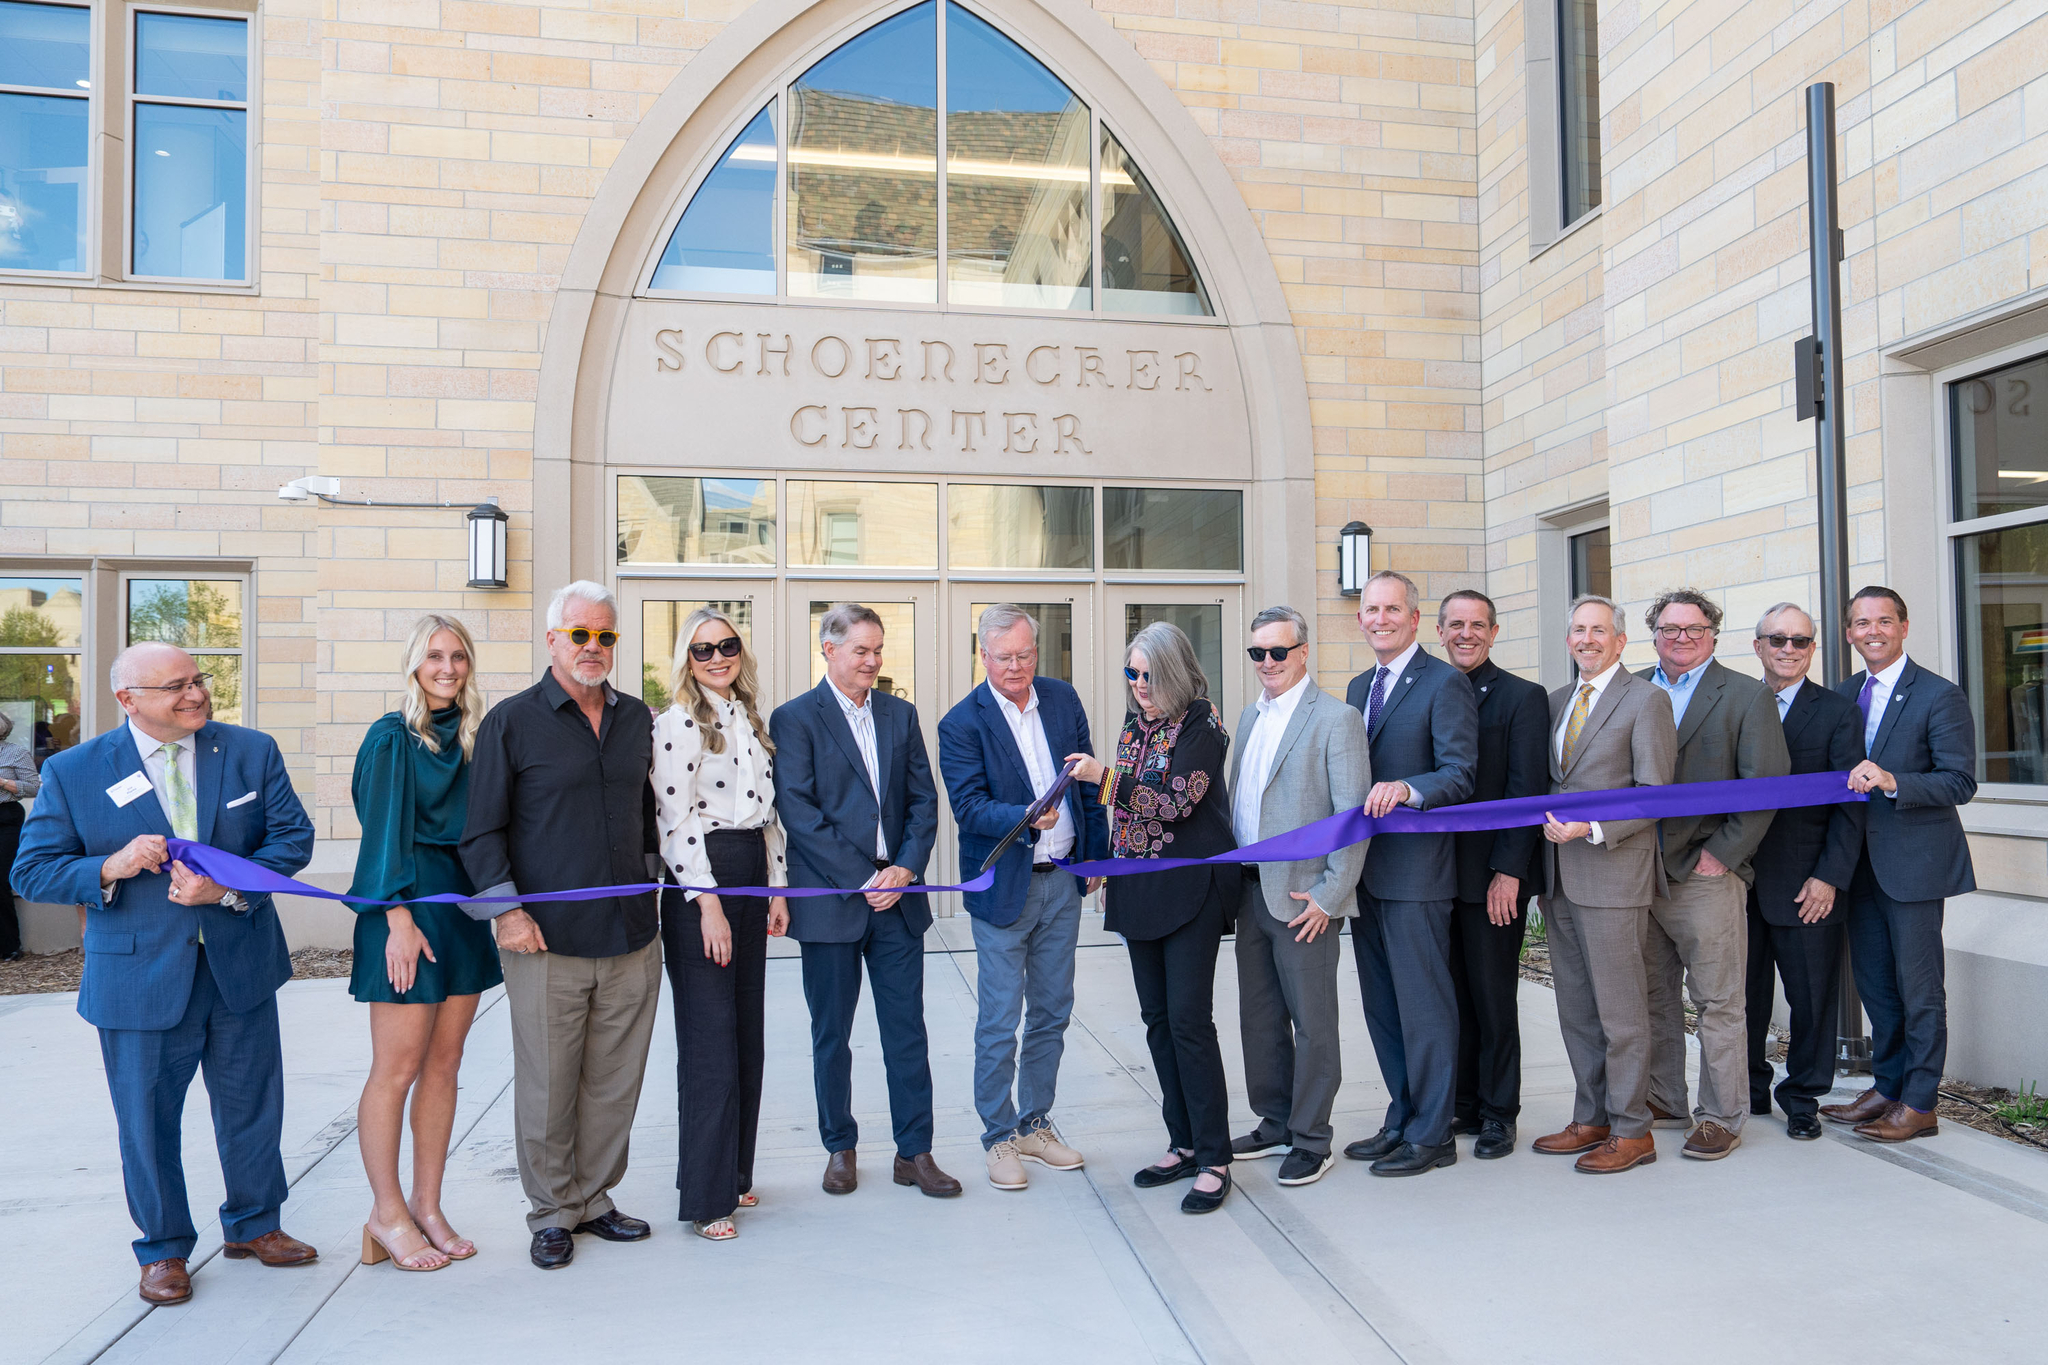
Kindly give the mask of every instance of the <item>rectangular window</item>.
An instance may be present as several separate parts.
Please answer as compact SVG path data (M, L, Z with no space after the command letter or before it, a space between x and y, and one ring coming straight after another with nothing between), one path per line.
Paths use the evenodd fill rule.
M1243 572L1242 492L1235 490L1214 490L1105 487L1104 492L1104 560L1107 569L1194 572Z
M2038 356L1951 385L1950 421L1954 455L1954 519L1965 520L2048 507L2048 356Z
M1144 626L1157 622L1165 622L1178 627L1187 635L1210 686L1212 697L1221 696L1223 673L1223 609L1221 605L1199 604L1158 604L1130 603L1124 609L1124 641L1130 641Z
M640 697L656 712L666 709L673 699L671 690L682 623L695 611L706 606L724 613L732 622L747 649L753 650L753 603L748 600L683 600L647 600L642 606L643 662Z
M1011 604L1024 608L1038 624L1038 655L1036 674L1074 683L1074 605L1070 602L1028 602ZM969 687L977 686L986 679L978 634L971 630L965 639L971 656ZM972 602L969 609L969 621L979 622L983 612L995 604L991 602Z
M91 142L90 9L80 6L0 0L0 270L77 274L88 271L89 146Z
M1556 68L1560 105L1559 121L1562 205L1561 226L1569 226L1601 203L1601 169L1598 24L1596 0L1557 0Z
M38 766L52 754L82 740L82 685L84 642L83 580L79 578L0 577L0 713L13 723L4 743L30 750Z
M803 481L793 480L787 484L788 563L798 566L937 569L937 484Z
M915 616L916 604L912 601L883 601L865 598L862 603L877 613L882 622L884 634L883 663L873 687L881 692L916 704L915 684L917 651ZM824 617L834 603L814 600L809 602L809 629L807 639L815 642ZM825 679L825 662L821 650L813 649L809 655L810 684L813 688Z
M771 565L775 563L776 491L774 479L625 476L618 479L616 562L623 565Z
M250 20L240 17L212 17L139 10L133 14L131 129L132 183L131 272L135 277L239 282L247 279L248 186L250 166Z
M1606 526L1569 537L1570 593L1572 599L1588 594L1612 598L1611 548L1610 533Z
M1094 490L1087 487L951 484L948 488L948 561L952 568L1087 570L1094 568Z
M191 654L203 672L210 673L214 720L232 724L243 724L245 585L241 579L132 578L126 583L126 619L124 645L151 641L176 645Z

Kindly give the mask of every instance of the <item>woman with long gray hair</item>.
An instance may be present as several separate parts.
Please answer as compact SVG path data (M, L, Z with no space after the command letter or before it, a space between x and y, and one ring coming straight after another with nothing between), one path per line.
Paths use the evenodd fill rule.
M16 908L10 877L24 819L23 799L34 797L40 789L39 775L32 756L27 749L9 742L14 726L14 718L0 711L0 960L12 961L22 957L22 945Z
M1231 1187L1227 1086L1213 1015L1213 984L1220 939L1229 931L1240 893L1240 870L1230 864L1182 867L1109 879L1104 927L1125 936L1150 1051L1163 1093L1162 1108L1171 1143L1166 1156L1133 1177L1139 1188L1154 1188L1192 1177L1196 1181L1181 1203L1184 1213L1207 1213L1221 1206ZM1128 645L1124 665L1129 716L1118 739L1113 766L1076 754L1075 780L1101 784L1102 801L1111 811L1113 856L1120 858L1203 858L1235 849L1224 777L1228 737L1207 696L1208 683L1189 638L1172 623L1157 622L1142 628Z

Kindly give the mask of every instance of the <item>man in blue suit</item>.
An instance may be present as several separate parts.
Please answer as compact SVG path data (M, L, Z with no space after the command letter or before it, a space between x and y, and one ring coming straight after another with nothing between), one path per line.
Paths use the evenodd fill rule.
M1909 627L1905 602L1889 587L1862 588L1848 604L1846 635L1867 667L1835 687L1862 711L1865 759L1851 770L1850 787L1871 794L1860 860L1851 879L1847 927L1854 977L1872 1028L1872 1086L1850 1104L1823 1106L1820 1114L1878 1142L1901 1142L1937 1133L1936 1108L1946 1053L1945 958L1942 930L1945 898L1975 890L1972 862L1957 808L1975 795L1975 725L1963 690L1912 662L1904 653Z
M1373 1175L1418 1175L1457 1160L1453 1126L1459 1025L1455 986L1449 962L1451 923L1458 882L1454 834L1412 833L1374 836L1368 848L1352 939L1368 1028L1392 1100L1380 1133L1346 1146L1346 1157L1371 1161ZM1366 581L1358 617L1379 666L1352 679L1346 701L1365 715L1374 785L1365 800L1368 814L1382 817L1400 804L1427 810L1468 800L1474 790L1478 747L1477 707L1471 684L1457 668L1426 653L1418 644L1419 592L1412 579L1384 569Z
M893 1179L936 1198L958 1195L962 1187L932 1161L933 1100L923 1008L923 937L932 917L924 894L903 895L896 889L918 881L932 853L938 830L938 799L914 705L873 688L882 666L884 631L879 615L865 605L840 603L823 616L818 637L828 676L815 688L775 709L770 724L776 751L776 805L786 832L790 886L848 889L846 896L792 898L789 934L801 947L804 990L812 1021L814 1079L822 1140L830 1156L822 1184L828 1194L850 1194L856 1187L857 1127L851 1109L851 1029L860 993L863 962L874 991L896 1146Z
M1107 819L1095 786L1076 783L996 862L993 888L963 895L976 947L977 1001L975 1096L991 1185L1007 1191L1026 1188L1025 1159L1061 1170L1079 1169L1082 1155L1061 1141L1049 1118L1074 997L1074 972L1083 890L1054 860L1108 857ZM1069 755L1092 752L1087 719L1074 687L1058 679L1037 677L1039 623L1019 606L999 603L984 610L976 627L987 680L949 711L939 724L940 766L959 832L961 874L970 876L1053 783ZM1025 1024L1019 1065L1019 1017Z
M181 1303L193 1293L186 1264L196 1244L181 1160L181 1119L189 1083L203 1065L226 1187L220 1217L226 1255L283 1267L311 1262L316 1250L280 1231L280 1209L289 1191L281 1157L282 1057L275 992L292 974L285 942L270 896L229 890L169 859L166 838L175 835L233 853L289 876L310 861L314 829L292 788L275 741L258 731L213 722L208 676L187 653L168 645L143 643L124 650L112 663L111 682L128 723L51 758L43 769L41 794L23 832L12 885L28 901L81 904L87 913L78 1012L97 1028L116 1116L129 1212L143 1234L133 1244L141 1270L139 1294L151 1304Z

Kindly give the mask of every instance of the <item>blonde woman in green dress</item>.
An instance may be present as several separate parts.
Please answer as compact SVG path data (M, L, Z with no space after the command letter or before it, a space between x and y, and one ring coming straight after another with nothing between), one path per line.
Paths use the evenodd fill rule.
M475 1254L474 1244L456 1234L441 1210L440 1197L456 1105L458 1070L481 992L503 981L488 922L473 920L455 903L433 902L357 907L351 995L369 1005L374 1058L357 1112L359 1145L375 1201L363 1238L363 1263L391 1260L398 1270L432 1271ZM415 625L406 644L404 706L373 723L356 755L351 794L363 835L351 895L400 902L426 894L474 891L456 852L467 814L469 758L487 706L475 673L475 648L468 630L455 619L429 614ZM400 1182L398 1161L409 1092L413 1143L413 1182L409 1200Z

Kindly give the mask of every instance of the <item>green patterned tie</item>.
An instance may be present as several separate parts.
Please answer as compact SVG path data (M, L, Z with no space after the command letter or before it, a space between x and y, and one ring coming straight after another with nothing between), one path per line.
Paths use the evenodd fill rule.
M188 840L197 840L196 802L191 787L182 771L178 760L179 745L165 742L157 753L165 762L165 788L168 798L167 814L173 831L177 837Z

